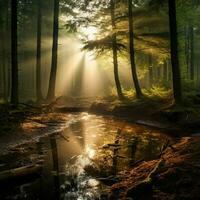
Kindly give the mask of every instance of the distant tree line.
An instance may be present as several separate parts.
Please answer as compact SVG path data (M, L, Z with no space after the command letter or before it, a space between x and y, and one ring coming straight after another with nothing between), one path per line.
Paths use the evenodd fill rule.
M125 55L130 65L133 87L136 93L136 98L143 98L143 93L140 80L138 76L139 65L146 66L146 76L148 79L148 86L151 87L161 81L168 87L172 86L174 99L176 103L182 103L183 94L184 89L189 87L194 90L198 90L200 85L200 61L199 57L200 45L200 30L199 1L190 0L186 2L181 0L90 0L73 1L71 0L50 0L46 1L38 0L24 0L20 1L16 0L1 1L0 0L0 42L1 68L0 72L1 78L1 88L2 98L6 101L10 101L12 105L17 105L19 101L19 90L20 68L19 57L27 58L35 53L35 71L26 75L29 77L35 75L35 94L38 103L45 99L49 101L55 100L55 94L57 73L58 51L59 25L59 19L60 13L68 16L65 26L70 32L78 32L83 27L88 27L92 26L97 28L98 32L95 40L85 39L83 50L95 51L99 55L106 54L112 57L115 84L119 99L124 100L123 87L120 81L119 68L119 59L121 59L121 55ZM41 62L42 52L43 31L45 31L45 37L52 37L51 66L47 96L43 97L42 90L43 78L41 74L43 67ZM35 34L37 39L34 43L36 51L20 47L23 42ZM48 16L52 16L53 21L49 21ZM36 26L32 27L33 21Z

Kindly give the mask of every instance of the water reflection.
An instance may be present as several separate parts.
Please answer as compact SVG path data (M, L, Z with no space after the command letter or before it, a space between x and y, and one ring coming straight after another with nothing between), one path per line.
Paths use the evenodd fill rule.
M52 153L53 163L53 170L54 186L54 198L55 200L59 200L60 198L60 186L59 173L59 169L58 156L57 145L56 141L55 136L51 136L50 141Z
M41 177L17 186L15 185L12 189L13 193L8 192L4 194L0 194L1 199L21 199L27 199L70 200L98 200L106 199L104 192L108 185L116 181L114 177L117 173L130 167L142 159L149 160L156 158L159 154L163 145L168 140L172 140L168 136L156 130L151 130L147 127L130 124L123 121L115 120L111 118L92 115L85 113L70 115L71 119L65 123L70 125L59 134L48 137L44 137L37 145L34 154L38 155L37 162L41 163L41 156L45 156L43 162L43 170ZM19 198L15 198L18 194Z
M118 129L117 132L115 140L113 146L113 156L112 160L113 159L112 163L112 167L113 175L116 175L117 171L118 161L118 155L119 157L118 153L121 147L120 147L121 145L119 144L120 140L120 137L121 129Z
M132 138L131 136L130 142L127 146L130 152L129 156L130 158L129 165L130 167L133 166L136 161L136 154L138 146L139 140L139 138L135 136L133 136Z
M75 143L77 142L78 143L80 148L83 149L84 149L85 145L85 126L84 121L76 121L75 123L71 124L71 126L67 129L64 131L73 141Z

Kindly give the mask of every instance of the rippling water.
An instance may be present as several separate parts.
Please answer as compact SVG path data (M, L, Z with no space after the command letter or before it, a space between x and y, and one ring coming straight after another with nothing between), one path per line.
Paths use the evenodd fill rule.
M23 182L16 182L10 186L5 186L0 195L1 199L45 199L85 200L106 199L106 191L112 183L117 181L116 176L119 172L129 168L136 162L140 160L151 160L157 158L163 145L172 138L159 131L151 129L147 127L128 123L124 121L114 119L110 117L97 116L86 113L80 113L78 114L67 114L66 127L62 132L46 137L41 138L39 142L33 146L34 151L25 155L27 159L32 160L33 163L40 161L43 168L41 176L33 178L29 180L23 180Z

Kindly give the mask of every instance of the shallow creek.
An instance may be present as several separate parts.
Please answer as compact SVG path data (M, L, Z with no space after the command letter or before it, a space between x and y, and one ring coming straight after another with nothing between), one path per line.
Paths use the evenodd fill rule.
M22 166L29 163L42 165L42 170L40 176L25 178L21 181L15 181L11 184L5 185L1 188L0 199L26 199L31 200L42 199L55 200L59 199L72 200L91 200L106 199L106 192L110 185L118 181L118 177L116 175L132 166L137 162L141 160L151 160L157 158L161 151L163 145L169 140L173 142L173 139L161 131L152 129L148 127L128 123L122 120L114 119L110 117L98 116L86 113L79 113L75 114L62 114L69 115L64 130L48 136L41 137L37 143L31 143L26 145L19 156L11 159L7 165ZM2 171L7 166L1 165L0 170Z

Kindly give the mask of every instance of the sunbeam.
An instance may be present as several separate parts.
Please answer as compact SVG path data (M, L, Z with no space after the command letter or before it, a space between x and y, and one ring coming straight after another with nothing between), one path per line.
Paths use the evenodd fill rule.
M103 95L103 89L104 81L102 81L103 77L97 60L93 54L89 52L85 52L81 50L82 44L78 41L73 38L69 39L70 38L66 39L60 40L61 45L59 46L58 73L57 84L56 82L57 94L58 96L63 95L61 96L88 97L94 97L98 95Z

